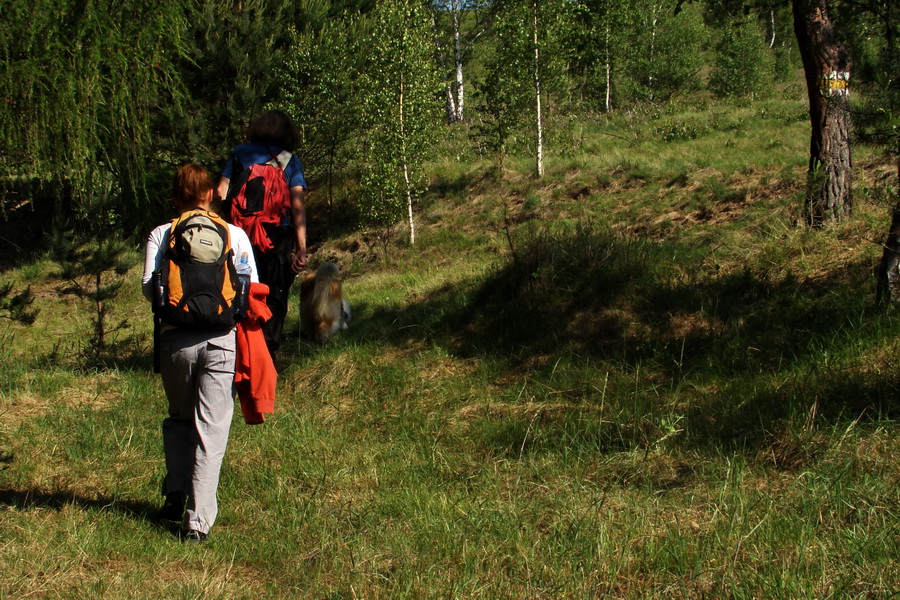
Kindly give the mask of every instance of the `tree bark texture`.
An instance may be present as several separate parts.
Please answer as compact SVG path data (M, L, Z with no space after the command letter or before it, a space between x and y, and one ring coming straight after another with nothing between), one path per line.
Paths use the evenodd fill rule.
M404 116L404 87L402 75L401 74L399 101L399 114L400 134L402 142L402 163L405 185L407 204L407 211L408 223L410 234L410 244L415 245L415 228L412 205L412 191L409 174L409 163L406 150L405 125Z
M460 37L459 10L458 2L451 0L451 11L454 45L454 55L456 86L456 99L453 117L453 122L460 122L464 120L464 90L463 67L463 57L464 53L462 47Z
M852 205L851 191L852 173L849 100L849 85L851 62L845 47L835 36L833 25L827 10L827 0L792 0L794 26L805 74L809 99L811 126L810 154L806 198L807 217L811 225L817 226L840 221L850 216Z
M877 281L876 298L876 305L882 306L886 303L900 306L900 199L892 211L892 220L888 234L883 246L883 254L875 273ZM897 170L898 180L900 182L900 160L898 160Z
M877 281L876 304L882 305L886 303L895 304L900 303L900 270L897 269L900 262L900 205L893 209L891 227L884 245L882 258L876 272Z

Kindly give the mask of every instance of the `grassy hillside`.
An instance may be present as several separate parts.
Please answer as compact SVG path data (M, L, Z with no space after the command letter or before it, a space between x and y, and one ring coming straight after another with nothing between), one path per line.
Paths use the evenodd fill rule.
M221 516L206 546L188 548L152 521L163 471L160 425L166 404L149 362L149 312L138 290L140 256L112 313L133 323L106 369L88 369L78 355L89 327L88 308L65 294L51 264L41 261L5 274L19 285L32 284L41 312L33 327L0 323L4 354L0 377L0 598L718 598L889 598L900 592L900 467L898 341L900 317L875 309L873 272L894 199L886 192L895 169L870 149L856 147L855 218L821 232L800 226L808 137L807 117L799 88L771 101L623 115L557 127L546 178L535 180L528 157L507 156L502 170L467 144L460 128L444 144L448 158L429 165L430 185L417 214L419 238L414 248L374 232L342 233L313 196L314 261L338 259L356 318L349 333L323 349L290 337L283 358L277 412L265 425L250 427L236 413L220 491Z

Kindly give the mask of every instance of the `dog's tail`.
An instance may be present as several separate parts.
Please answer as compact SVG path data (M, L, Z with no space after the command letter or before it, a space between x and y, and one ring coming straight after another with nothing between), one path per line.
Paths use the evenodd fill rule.
M331 299L335 297L341 298L341 285L338 279L339 273L339 266L332 262L326 262L319 266L316 272L315 279L315 285L312 298L314 310L317 319L323 319L327 317Z

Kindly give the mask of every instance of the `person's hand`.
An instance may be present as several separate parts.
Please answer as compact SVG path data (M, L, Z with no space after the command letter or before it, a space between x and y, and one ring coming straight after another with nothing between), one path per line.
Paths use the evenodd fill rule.
M291 267L294 273L300 273L306 265L307 262L306 251L305 249L297 249L294 254L291 263Z

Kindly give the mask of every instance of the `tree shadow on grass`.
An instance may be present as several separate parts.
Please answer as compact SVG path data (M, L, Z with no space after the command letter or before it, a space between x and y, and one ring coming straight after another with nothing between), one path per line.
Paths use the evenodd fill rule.
M380 335L402 345L413 334L450 346L459 356L496 356L527 364L536 355L567 352L632 366L650 361L673 376L688 370L704 370L716 376L783 369L804 361L830 347L859 342L859 327L878 327L878 317L866 290L867 265L850 264L812 280L802 280L792 274L772 274L748 269L724 275L703 275L695 249L619 238L610 232L586 229L548 237L538 237L502 267L480 282L438 288L400 311L380 308L369 316ZM677 268L692 274L688 279L669 277Z
M712 389L702 403L684 408L682 416L694 445L712 444L737 447L765 443L774 428L816 406L817 415L832 421L899 414L894 397L900 386L894 376L866 374L856 367L847 371L826 363L836 357L857 355L862 347L898 328L896 317L875 312L869 287L870 266L860 262L834 266L823 274L802 278L781 267L767 271L756 265L725 275L704 268L705 249L623 239L610 232L588 227L554 233L541 232L523 244L507 264L480 281L438 288L400 311L382 308L369 314L363 333L402 347L413 343L442 345L460 357L500 359L512 369L527 368L530 378L552 377L556 362L541 357L576 356L634 372L652 372L672 386L681 381ZM633 414L631 441L655 439L661 431L641 432L644 415ZM617 431L603 435L617 440L623 436ZM687 277L670 277L676 271L689 273ZM798 370L811 370L807 378L797 374Z
M734 449L766 447L787 427L795 432L812 430L817 425L900 418L900 376L893 374L875 378L859 373L829 373L815 376L811 382L793 381L783 386L767 385L749 394L741 393L743 400L729 404L728 399L732 396L729 389L722 390L720 400L712 407L705 405L692 406L685 413L684 425L694 445Z
M67 340L67 344L60 343L49 352L33 359L31 368L39 369L45 365L64 365L81 372L87 371L92 372L118 371L135 372L152 372L154 367L153 340L143 335L130 335L107 343L106 347L99 351L80 341L74 342Z

